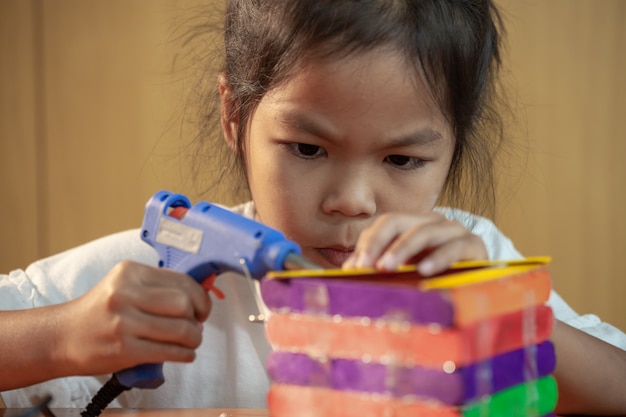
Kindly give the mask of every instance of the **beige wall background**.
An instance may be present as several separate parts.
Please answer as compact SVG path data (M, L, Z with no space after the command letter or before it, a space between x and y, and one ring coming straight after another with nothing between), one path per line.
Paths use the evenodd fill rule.
M140 226L145 202L158 189L169 189L200 198L186 179L185 163L176 158L181 142L181 111L189 84L182 73L170 71L179 45L171 36L190 12L189 2L172 0L4 0L0 2L0 272L26 266L29 262L109 233ZM626 330L626 282L621 261L626 255L626 163L626 25L626 2L619 0L500 0L508 30L505 82L511 87L519 124L513 127L515 140L526 141L531 152L500 173L504 191L496 222L525 255L551 255L555 289L579 312L592 312ZM514 176L522 172L521 182Z

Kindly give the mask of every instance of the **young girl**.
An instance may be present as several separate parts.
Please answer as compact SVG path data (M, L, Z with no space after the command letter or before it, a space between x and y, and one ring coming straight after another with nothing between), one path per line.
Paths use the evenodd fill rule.
M232 209L278 229L301 246L305 257L325 267L373 267L388 271L408 262L417 262L421 273L432 276L458 260L516 258L521 256L491 222L458 208L482 209L493 201L491 161L502 137L488 134L487 128L498 127L493 105L500 46L500 20L494 5L487 1L396 0L344 1L330 0L230 0L225 19L225 63L217 84L221 125L226 144L239 163L251 196L251 202ZM123 393L111 406L138 407L264 407L268 383L263 364L269 349L260 325L248 322L248 315L256 312L254 297L246 279L232 274L217 281L227 300L213 303L200 286L183 274L157 268L157 255L134 230L109 236L0 277L0 370L0 390L8 407L26 407L45 394L53 394L55 407L84 407L113 372L145 362L165 362L165 384L156 390L134 389ZM559 413L626 414L626 336L593 316L578 316L553 292L550 302L557 318L553 335L558 357Z

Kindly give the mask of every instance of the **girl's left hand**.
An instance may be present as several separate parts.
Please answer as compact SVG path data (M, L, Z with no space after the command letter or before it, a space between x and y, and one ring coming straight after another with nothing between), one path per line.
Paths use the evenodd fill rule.
M488 255L485 245L480 237L473 234L459 222L446 219L442 214L435 212L420 215L398 214L385 214L378 217L375 222L361 233L353 253L343 264L343 269L362 268L374 268L385 271L392 271L407 263L417 263L420 274L424 276L431 276L444 271L454 262L465 260L481 260L488 259Z

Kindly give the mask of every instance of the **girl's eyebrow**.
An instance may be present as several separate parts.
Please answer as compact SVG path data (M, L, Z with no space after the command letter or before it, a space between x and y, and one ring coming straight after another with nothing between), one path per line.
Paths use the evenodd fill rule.
M386 147L391 148L397 147L420 146L424 146L442 139L443 135L439 131L429 127L424 127L411 134L397 138L392 139L387 143Z
M282 125L288 128L296 129L317 137L329 139L335 136L332 131L332 128L324 128L321 123L314 120L310 115L297 111L286 111L280 113L276 120Z
M319 138L332 140L333 137L338 136L333 134L332 128L325 128L308 115L297 111L281 112L277 119L279 123L287 127L299 130ZM431 127L427 126L407 135L403 135L397 138L385 139L384 148L397 148L413 146L424 146L442 139L443 135L437 130Z

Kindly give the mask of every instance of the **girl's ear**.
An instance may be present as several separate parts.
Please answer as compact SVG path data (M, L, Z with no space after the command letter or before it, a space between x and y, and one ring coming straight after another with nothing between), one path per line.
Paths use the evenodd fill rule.
M225 140L230 148L234 151L238 153L238 145L239 115L235 107L233 100L232 88L228 82L225 72L218 75L218 85L220 97L220 117L221 125Z

